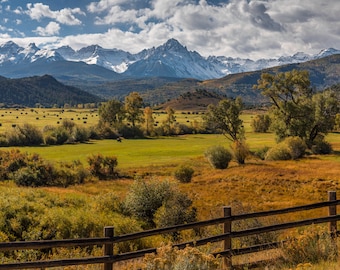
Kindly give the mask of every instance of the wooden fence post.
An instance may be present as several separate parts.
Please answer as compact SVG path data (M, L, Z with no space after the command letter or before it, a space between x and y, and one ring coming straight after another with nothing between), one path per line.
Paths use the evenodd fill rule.
M329 228L332 238L335 239L337 234L337 221L331 221L329 225ZM328 200L331 201L335 201L337 200L336 191L328 191ZM336 205L333 205L329 206L329 216L337 215L337 207Z
M109 243L104 245L104 256L112 256L113 254L113 243ZM104 237L108 237L113 238L114 236L114 227L110 226L108 226L104 228ZM113 268L113 263L104 263L104 270L112 270Z
M224 241L224 250L230 250L230 253L223 258L223 261L224 269L232 269L232 256L231 252L232 244L231 237L227 237ZM232 229L232 224L231 220L229 220L224 223L223 232L224 234L229 233L231 233ZM223 213L224 217L231 217L231 207L229 206L225 207L223 207Z

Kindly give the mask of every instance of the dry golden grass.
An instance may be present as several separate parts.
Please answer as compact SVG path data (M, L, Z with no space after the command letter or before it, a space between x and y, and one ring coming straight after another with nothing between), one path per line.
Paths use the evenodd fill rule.
M332 190L338 190L340 186L340 173L339 162L322 160L315 158L308 158L297 161L278 161L274 162L255 160L249 160L244 166L240 166L232 162L227 170L215 170L209 167L203 158L195 160L195 174L191 183L180 185L183 190L191 194L198 209L202 216L206 218L210 211L216 211L224 205L231 205L235 200L251 206L252 210L259 210L279 208L315 202L327 199L327 191Z
M51 188L45 188L51 192L62 193L81 193L91 195L96 195L107 192L114 192L122 199L128 191L135 178L171 180L183 191L191 196L197 209L200 219L207 219L222 213L222 206L232 205L237 202L250 206L253 211L275 209L305 204L327 200L327 192L333 190L340 190L340 163L335 154L333 157L309 156L300 160L282 161L264 161L254 158L246 160L246 164L241 166L235 162L231 162L226 170L213 170L203 156L186 160L185 163L193 168L195 172L191 183L180 183L174 180L173 174L179 164L175 162L167 165L156 165L122 169L120 173L123 177L117 180L111 181L90 182L80 186L71 187L67 189Z

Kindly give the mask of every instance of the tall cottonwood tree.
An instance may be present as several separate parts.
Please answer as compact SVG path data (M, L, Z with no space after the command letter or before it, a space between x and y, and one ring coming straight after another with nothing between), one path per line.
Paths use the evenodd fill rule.
M145 132L148 136L152 134L154 129L154 124L153 111L150 107L146 107L144 110L144 122Z
M216 106L212 104L209 104L207 112L204 117L207 124L211 127L216 130L220 130L229 140L233 141L239 141L244 139L244 131L243 122L240 118L240 115L243 108L242 100L239 97L235 99L224 99L219 102Z
M244 164L245 160L249 153L249 149L245 141L245 136L244 132L243 121L239 118L243 108L243 104L241 98L237 97L239 98L233 99L224 99L219 102L217 106L210 104L206 113L205 118L207 124L214 129L220 130L225 137L233 142L231 146L233 152L233 156L239 164Z
M125 97L124 107L126 115L126 119L130 122L133 127L135 127L137 123L143 122L143 111L141 110L143 106L143 100L139 93L135 92L131 92L128 96Z
M171 135L173 130L173 126L176 121L175 112L175 110L173 108L169 107L166 108L166 114L167 112L166 118L163 122L163 127L165 135Z
M272 124L271 128L275 131L278 142L289 136L296 136L302 138L310 148L316 139L322 134L326 134L332 127L333 120L336 114L338 102L335 95L326 93L327 92L314 94L310 85L309 72L305 71L292 70L292 71L274 74L264 73L253 88L261 90L263 95L269 98L272 104L271 109ZM324 124L325 120L328 124Z
M108 123L113 126L117 124L122 122L124 118L124 114L123 105L120 101L112 99L102 104L99 108L99 117L101 122Z

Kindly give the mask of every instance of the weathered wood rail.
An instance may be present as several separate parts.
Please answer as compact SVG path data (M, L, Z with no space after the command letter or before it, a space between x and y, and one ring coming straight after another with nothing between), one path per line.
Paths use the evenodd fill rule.
M34 241L12 242L6 242L0 243L0 252L17 250L34 249L42 249L64 247L95 246L93 245L103 246L103 256L82 258L43 261L23 262L0 264L0 269L28 269L37 268L42 269L56 267L76 265L103 264L103 270L113 270L114 263L131 259L139 258L148 253L156 252L156 248L153 248L119 254L113 254L115 244L122 242L141 239L141 238L192 229L200 228L213 225L222 224L224 233L204 238L174 245L179 248L184 248L188 245L193 246L200 246L208 243L223 242L223 251L213 254L222 256L224 261L224 266L227 270L233 268L232 257L239 255L253 253L260 251L272 249L279 247L282 242L269 243L238 249L232 249L232 239L247 236L310 225L324 223L329 223L329 231L335 239L337 232L337 221L340 220L340 215L337 215L337 206L340 202L336 197L336 192L330 191L328 194L328 201L276 210L237 215L232 215L230 207L224 207L223 216L219 218L186 224L123 235L114 236L114 227L104 227L104 237L93 238L54 240ZM324 207L328 207L328 216L321 217L290 222L239 231L232 231L232 222L239 220L271 216L310 210Z

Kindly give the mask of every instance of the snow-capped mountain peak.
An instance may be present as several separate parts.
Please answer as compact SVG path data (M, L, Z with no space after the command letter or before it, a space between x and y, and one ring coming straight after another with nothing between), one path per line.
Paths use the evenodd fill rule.
M327 56L336 54L340 54L340 50L338 50L333 48L329 48L327 49L321 50L316 56L316 58L322 58Z
M75 51L69 47L61 47L55 50L67 60L72 61L81 61L87 63L87 64L98 65L114 71L120 73L125 72L131 62L132 63L136 61L135 57L131 54L127 52L121 50L113 49L105 49L98 45L92 45L79 49L81 50Z
M170 39L164 44L159 47L161 50L170 51L174 51L178 52L183 51L181 52L187 51L186 47L185 47L181 44L180 44L178 40L171 38L173 39Z
M46 49L41 49L37 47L35 43L31 43L26 47L20 47L15 43L10 41L0 46L0 65L11 64L16 64L31 63L35 62L39 60L44 61L56 61L63 60L63 57L56 52Z

